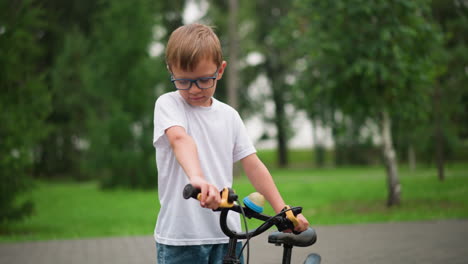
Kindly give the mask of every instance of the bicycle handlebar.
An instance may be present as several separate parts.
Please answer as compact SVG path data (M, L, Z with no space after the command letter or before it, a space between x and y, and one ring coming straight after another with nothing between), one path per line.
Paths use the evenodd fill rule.
M237 194L230 188L225 187L220 193L221 197L220 209L221 208L229 208L233 206L234 206L234 200L235 202L238 198ZM194 187L190 184L187 184L184 189L183 192L183 197L186 199L192 198L200 200L201 198L201 193L200 195L201 190Z
M213 211L221 211L220 224L222 230L224 234L231 238L242 239L250 238L258 235L264 232L274 225L278 228L279 231L283 231L288 229L293 230L294 233L298 234L299 233L294 231L294 227L297 222L296 216L302 212L302 207L292 207L286 206L281 212L274 216L270 216L256 212L247 207L243 207L234 203L239 198L231 188L225 188L220 192L221 198L221 203L219 208ZM227 224L227 216L230 210L244 215L249 218L254 218L265 222L257 228L249 231L239 233L230 229ZM192 198L200 200L200 189L195 188L191 184L187 184L183 191L183 197L186 199Z

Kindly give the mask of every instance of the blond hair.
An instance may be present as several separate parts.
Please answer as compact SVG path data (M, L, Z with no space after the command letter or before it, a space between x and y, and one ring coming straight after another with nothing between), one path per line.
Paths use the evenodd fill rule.
M193 71L200 61L205 59L212 60L218 68L222 63L222 51L219 39L210 26L199 24L188 24L190 25L185 25L178 28L172 33L166 47L166 62L170 70L172 66L179 68L185 71Z

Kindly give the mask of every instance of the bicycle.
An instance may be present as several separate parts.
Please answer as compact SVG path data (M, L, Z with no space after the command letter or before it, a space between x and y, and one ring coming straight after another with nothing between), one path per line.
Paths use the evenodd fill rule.
M240 256L247 245L247 263L249 263L249 243L250 239L263 233L273 226L277 227L278 231L271 233L268 237L268 242L279 246L283 245L283 251L282 264L291 264L292 251L293 247L307 247L313 245L317 239L316 231L310 227L305 231L300 234L294 231L290 233L281 232L287 230L294 230L294 226L297 221L296 216L302 212L302 207L291 207L287 206L279 213L273 216L262 214L263 208L263 203L250 198L253 194L243 199L244 206L239 205L238 196L231 188L225 188L220 191L221 199L220 207L213 211L221 211L220 218L220 226L224 234L229 237L228 251L223 260L223 264L236 264L240 263ZM237 212L243 216L246 232L237 232L230 229L227 224L227 216L230 211ZM183 197L186 199L192 198L200 200L200 190L192 186L191 184L187 184L183 191ZM318 264L322 261L320 255L313 253L307 256L303 264ZM254 230L248 230L247 225L246 218L255 218L264 222ZM246 240L241 252L236 257L236 245L238 240ZM260 196L260 199L264 199L261 194L255 193Z

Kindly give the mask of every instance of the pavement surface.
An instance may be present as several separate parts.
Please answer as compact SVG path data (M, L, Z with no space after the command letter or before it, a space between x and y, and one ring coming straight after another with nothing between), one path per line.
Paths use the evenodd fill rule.
M324 264L354 264L425 263L468 264L468 220L445 220L443 221L387 223L355 225L321 226L315 227L318 235L317 243L309 248L293 248L292 263L302 263L309 253L316 253L320 255ZM140 237L130 237L72 240L61 240L34 242L10 243L0 243L0 264L68 264L81 263L94 264L119 263L143 264L156 263L155 256L155 243L150 235ZM250 263L257 264L281 263L282 255L282 248L267 243L267 234L251 239L250 254Z

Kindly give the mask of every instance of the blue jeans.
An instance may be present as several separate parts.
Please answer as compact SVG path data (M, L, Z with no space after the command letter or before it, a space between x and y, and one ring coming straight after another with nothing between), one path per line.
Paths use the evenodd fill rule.
M156 242L157 252L157 264L183 264L187 263L194 264L221 264L225 255L226 255L228 248L228 244L212 244L206 245L184 246L173 246L157 243ZM236 255L238 255L242 247L242 242L238 242L236 246ZM243 258L241 255L241 263L243 264Z

